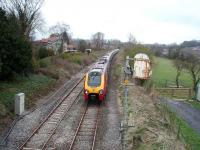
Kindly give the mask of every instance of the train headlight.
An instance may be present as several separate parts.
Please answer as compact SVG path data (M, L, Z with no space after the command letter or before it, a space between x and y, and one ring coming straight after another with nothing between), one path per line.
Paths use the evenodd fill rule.
M99 93L101 96L103 94L103 90L100 90Z
M85 94L88 94L88 92L89 91L85 90Z

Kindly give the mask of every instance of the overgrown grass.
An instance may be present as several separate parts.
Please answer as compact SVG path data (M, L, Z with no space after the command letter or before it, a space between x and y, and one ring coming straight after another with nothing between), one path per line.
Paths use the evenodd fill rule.
M81 53L64 53L63 55L62 53L62 58L65 59L66 59L71 62L79 64L81 64L82 60L83 62L83 56L82 58Z
M41 68L45 68L51 65L51 57L47 57L39 60L39 65Z
M190 149L195 150L199 150L200 146L200 135L189 126L184 120L177 116L176 117L176 124L179 125L180 125L180 132L185 141L188 145Z
M65 53L61 55L62 58L67 60L67 61L81 65L88 65L92 62L93 62L97 59L97 55L96 57L95 53L92 53L88 55L85 53L78 52L76 53Z
M13 114L14 110L14 98L17 93L21 92L25 93L25 98L26 104L29 104L29 99L33 94L42 90L47 87L51 84L54 83L55 79L54 81L53 79L43 75L39 75L33 74L28 77L18 77L16 81L4 82L0 82L0 102L6 109L6 113L9 114Z
M196 100L191 100L193 101L186 101L189 103L195 108L200 110L200 102Z
M165 87L166 85L166 81L171 82L173 82L175 85L176 69L174 65L173 66L173 61L165 58L155 57L154 58L153 74L152 78L154 83L156 87ZM184 87L191 87L192 85L192 79L190 74L185 70L184 70L181 75L180 78L181 85Z
M157 107L161 113L165 121L165 126L177 134L177 138L180 138L184 140L188 149L197 150L200 148L200 135L195 131L181 118L173 111L166 105L168 104L161 104L161 106Z

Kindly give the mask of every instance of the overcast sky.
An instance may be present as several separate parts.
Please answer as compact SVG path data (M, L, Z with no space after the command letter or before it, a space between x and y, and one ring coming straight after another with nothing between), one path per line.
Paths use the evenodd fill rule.
M46 27L54 25L58 22L66 23L66 24L70 25L71 31L73 34L73 38L79 38L90 39L91 35L99 31L104 33L106 39L119 39L122 41L127 41L129 33L131 33L136 37L137 41L144 43L166 43L166 44L175 42L179 43L186 40L200 39L200 0L46 0L42 8L42 13L46 23Z

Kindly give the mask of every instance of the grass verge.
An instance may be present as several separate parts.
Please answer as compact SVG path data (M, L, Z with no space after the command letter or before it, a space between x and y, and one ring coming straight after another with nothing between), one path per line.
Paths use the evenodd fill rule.
M200 102L195 100L191 100L193 101L186 101L189 103L195 108L200 110Z
M166 127L177 134L177 138L181 138L186 144L187 149L198 150L200 146L200 135L193 130L186 122L173 111L166 105L168 104L162 104L158 107L157 107L161 113L162 117L163 115L164 121L161 123L165 124Z
M16 81L8 82L0 82L0 101L1 105L4 105L6 109L5 110L7 111L6 114L9 113L14 113L14 97L17 93L21 92L25 93L25 96L26 104L30 104L30 99L33 95L35 93L43 90L55 82L55 80L46 76L42 75L33 74L28 77L18 77Z
M197 135L199 134L195 132L184 120L177 116L176 117L176 122L180 127L180 133L185 141L189 147L189 149L195 150L199 150L200 146L200 135Z

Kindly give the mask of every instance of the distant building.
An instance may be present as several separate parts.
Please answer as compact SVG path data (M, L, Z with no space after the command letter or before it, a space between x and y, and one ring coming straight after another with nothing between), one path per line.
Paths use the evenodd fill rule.
M77 47L73 44L68 44L67 46L67 43L64 43L63 46L63 52L77 52Z
M56 55L58 52L58 50L61 46L62 40L60 35L58 34L51 34L49 38L44 39L40 40L34 42L34 45L38 47L44 47L48 49L52 49Z
M162 54L165 56L167 56L169 53L169 49L165 48L162 50Z

